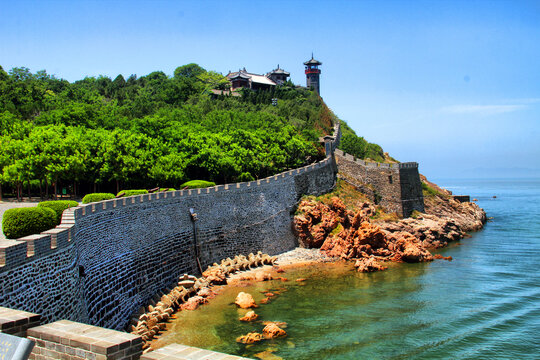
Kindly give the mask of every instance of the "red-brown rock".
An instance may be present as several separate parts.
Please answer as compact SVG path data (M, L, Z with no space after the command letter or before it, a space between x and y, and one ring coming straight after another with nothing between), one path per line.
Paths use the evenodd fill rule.
M355 262L355 268L356 266L358 272L373 272L387 269L388 268L382 265L373 258L362 258L364 259L360 259Z
M272 280L272 278L271 274L267 273L263 271L258 271L255 275L255 280L260 282L263 281Z
M268 339L285 336L288 334L282 329L274 323L270 323L264 327L263 332L263 336L267 339Z
M436 254L435 256L434 254L434 259L440 259L444 260L451 261L453 260L452 256L445 257L440 254Z
M258 317L258 316L255 312L251 310L246 313L244 317L239 318L240 321L251 322L251 321L255 321Z
M241 336L236 339L236 342L246 344L251 344L263 340L264 338L262 334L254 332L252 332L245 335Z
M244 309L253 307L257 307L253 298L251 294L242 292L240 292L237 296L235 302L240 308L244 308Z
M208 302L209 301L201 296L193 296L180 306L182 310L193 310L198 309L199 305L204 304Z
M265 326L269 325L270 324L274 324L283 329L287 328L287 324L288 325L286 322L276 321L264 321L261 323Z

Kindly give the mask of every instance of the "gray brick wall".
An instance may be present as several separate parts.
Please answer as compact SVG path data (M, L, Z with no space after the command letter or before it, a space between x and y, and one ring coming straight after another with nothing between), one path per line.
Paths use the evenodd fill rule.
M424 203L423 196L417 163L383 164L368 162L356 159L351 155L339 150L335 150L335 156L339 171L345 179L357 186L373 200L389 211L398 213L402 216L407 217L415 210L424 212Z
M142 195L85 205L65 211L61 226L44 233L0 244L0 305L41 314L43 323L66 319L114 329L125 329L131 315L162 289L172 287L182 273L198 274L198 269L195 258L194 227L188 210L192 207L197 214L197 243L201 264L203 268L224 258L259 251L275 254L294 248L297 244L291 230L292 214L299 199L306 194L320 194L331 190L335 183L335 164L331 156L318 163L253 182L217 186L212 188Z

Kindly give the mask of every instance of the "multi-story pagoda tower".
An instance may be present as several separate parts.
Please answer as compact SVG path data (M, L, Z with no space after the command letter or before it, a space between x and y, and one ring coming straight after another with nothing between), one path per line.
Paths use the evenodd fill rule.
M313 58L313 52L312 54L312 58L304 63L305 66L306 82L308 88L312 88L316 93L320 95L320 83L319 78L321 70L317 67L323 63L318 61Z

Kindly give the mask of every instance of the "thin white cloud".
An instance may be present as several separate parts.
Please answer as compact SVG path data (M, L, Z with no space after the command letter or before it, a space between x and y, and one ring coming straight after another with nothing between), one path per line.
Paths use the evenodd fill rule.
M505 101L509 103L520 104L535 104L540 103L540 98L519 98L517 99L512 99Z
M469 114L485 116L507 113L518 111L527 108L527 106L523 104L514 104L510 105L457 105L445 107L444 106L441 110L446 113L461 114Z

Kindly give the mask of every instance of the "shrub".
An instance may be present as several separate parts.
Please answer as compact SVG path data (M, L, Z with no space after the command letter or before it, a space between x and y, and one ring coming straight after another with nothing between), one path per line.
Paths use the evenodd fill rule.
M56 215L56 223L57 225L61 223L61 219L63 211L71 207L75 207L79 205L76 201L68 200L59 200L55 201L44 201L39 203L37 207L42 207L49 208L55 211Z
M115 195L111 193L92 193L85 195L83 199L82 200L83 204L86 204L105 200L114 199Z
M131 190L123 190L119 192L116 196L117 197L126 197L131 196L144 194L148 194L148 191L143 189L137 190L139 189L133 189Z
M38 233L56 227L56 213L53 209L46 207L29 207L27 208L15 208L9 209L3 214L2 224L3 232L8 239L15 239L29 235Z
M176 191L176 189L172 188L160 188L159 190L160 192L165 191Z
M427 184L423 182L421 184L423 192L423 195L427 197L433 197L439 195L440 195L438 191Z
M206 181L202 180L192 180L182 184L180 187L182 189L186 188L190 189L203 188L215 186L217 185L213 182Z
M241 182L246 182L253 181L256 179L250 174L252 173L247 172L242 172L238 178L238 181Z

